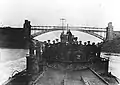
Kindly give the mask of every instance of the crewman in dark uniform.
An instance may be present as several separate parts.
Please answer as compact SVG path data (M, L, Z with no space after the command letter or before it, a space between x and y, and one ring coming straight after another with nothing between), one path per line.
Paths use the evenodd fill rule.
M52 61L56 59L56 44L54 39L53 42L50 47L50 58Z
M87 58L87 42L84 42L83 46L82 44L83 50L82 52L84 53L84 58L86 62Z
M59 42L59 39L56 39L55 47L56 51L55 49L56 57L58 59L60 59L60 54L62 46L61 47L61 42Z
M88 43L84 42L84 46L88 45L86 44Z
M94 42L93 42L91 46L92 55L95 56L96 56L97 48L97 47Z
M59 39L56 39L56 43L59 43Z
M90 59L91 53L91 46L90 41L86 41L88 42L86 46L86 56L87 60Z
M79 41L79 44L77 45L81 46L82 45L82 41Z
M63 42L64 35L64 31L63 31L60 36L61 42Z
M84 50L84 45L83 47L82 41L79 41L78 48L79 46L79 50Z
M53 44L51 45L55 45L55 43L56 45L55 40L53 40Z
M51 53L51 44L49 39L46 45L47 45L46 48L47 46L46 53L47 53L46 56L47 54L46 58L47 56L47 61L50 61Z
M78 43L77 39L79 38L75 37L73 43L72 48L77 49L78 49Z
M86 41L88 42L87 45L87 46L91 46L90 41Z
M48 40L47 46L50 47L51 45L50 40Z
M102 44L98 43L97 46L97 57L100 57Z
M70 42L71 44L72 40L72 34L70 30L71 29L69 29L66 34L68 35L68 42Z

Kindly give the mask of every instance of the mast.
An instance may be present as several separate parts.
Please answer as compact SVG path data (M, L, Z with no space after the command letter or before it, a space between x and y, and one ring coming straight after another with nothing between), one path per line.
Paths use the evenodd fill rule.
M59 19L61 20L62 25L62 29L64 32L64 21L67 20L63 18Z
M69 28L68 24L67 23L67 32Z

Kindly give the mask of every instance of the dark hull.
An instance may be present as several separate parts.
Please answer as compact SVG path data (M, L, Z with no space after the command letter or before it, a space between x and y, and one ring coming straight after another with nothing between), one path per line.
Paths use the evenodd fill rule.
M53 62L49 62L49 64L44 66L40 66L46 69L40 71L39 73L30 75L29 73L28 75L26 71L23 71L17 74L8 80L5 84L6 85L29 85L28 82L32 82L31 83L30 85L38 85L42 83L44 85L50 85L50 83L51 81L53 85L53 81L59 81L55 83L55 85L59 85L57 84L58 82L62 84L63 83L66 85L67 85L71 82L74 83L71 81L79 82L80 85L87 85L86 82L90 84L91 85L118 85L118 83L115 78L115 77L108 75L106 75L107 69L104 69L107 67L105 67L108 63L108 61L99 62L95 63L87 62L70 62L66 61L62 62L55 61ZM57 72L56 76L50 74ZM60 79L56 80L59 76L61 76ZM61 75L66 76L66 77L63 78ZM52 80L48 82L48 80L50 80L52 77ZM81 79L78 79L78 75L79 77ZM42 74L40 73L44 73L44 75ZM82 81L77 81L80 80ZM92 80L91 78L92 76ZM49 79L47 78L51 78ZM67 76L66 75L67 73Z

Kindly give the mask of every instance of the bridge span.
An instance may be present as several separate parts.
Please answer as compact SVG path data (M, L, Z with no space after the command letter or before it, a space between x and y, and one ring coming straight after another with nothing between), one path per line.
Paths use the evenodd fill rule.
M31 35L31 38L34 38L35 37L43 34L49 32L61 30L65 30L69 29L73 31L78 31L82 32L87 33L96 37L104 41L114 40L113 39L120 36L120 32L118 31L113 31L113 29L112 22L109 22L107 27L105 28L92 27L88 27L86 26L87 27L83 26L84 27L80 26L34 26L30 25L30 21L26 20L25 19L24 27L23 27L26 33L24 34L29 35Z
M78 31L82 32L87 33L94 36L99 38L100 39L105 40L106 30L106 28L102 28L88 27L79 27L75 26L77 27L73 26L66 27L64 26L65 27L59 26L32 26L31 31L32 29L32 33L31 37L33 38L37 36L45 33L54 31L65 30L69 29L73 31ZM96 33L101 33L101 35L100 35Z

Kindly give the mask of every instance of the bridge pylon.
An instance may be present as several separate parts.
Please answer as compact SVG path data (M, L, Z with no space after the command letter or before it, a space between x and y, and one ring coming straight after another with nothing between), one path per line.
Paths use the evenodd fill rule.
M24 38L28 40L30 40L31 32L31 28L30 21L26 20L25 21L23 26L24 32Z
M113 29L112 22L110 22L109 21L108 26L106 29L106 41L114 40L113 39Z

